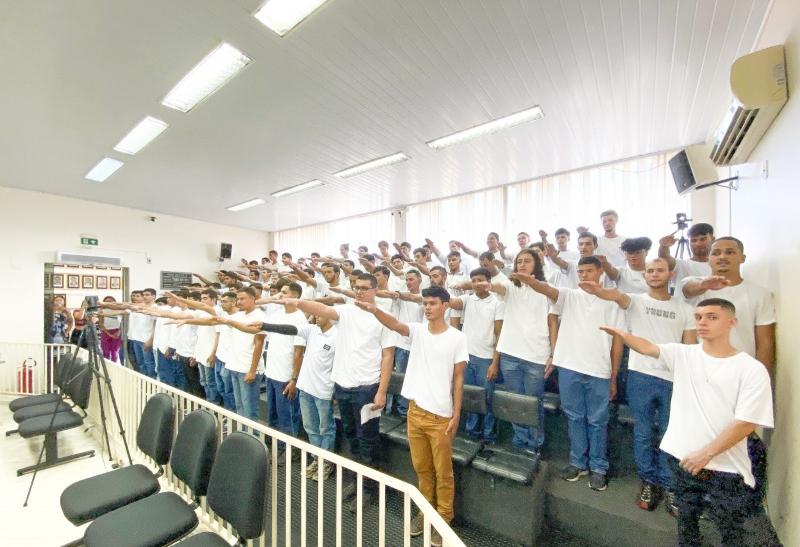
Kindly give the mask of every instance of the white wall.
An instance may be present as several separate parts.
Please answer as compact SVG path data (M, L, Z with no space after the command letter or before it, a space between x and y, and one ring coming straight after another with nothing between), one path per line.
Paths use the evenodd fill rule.
M266 255L269 240L266 233L46 194L0 187L0 232L3 244L0 259L0 301L5 309L0 320L0 333L3 340L19 342L42 342L43 330L43 263L55 261L56 251L121 257L124 266L129 266L131 288L159 287L160 270L196 272L208 276L220 267L233 269L241 257L258 258ZM217 260L220 242L232 243L234 259L222 265ZM80 234L90 234L100 239L98 248L86 249L80 245ZM157 216L157 222L150 222L149 216Z
M746 258L746 277L774 290L777 310L777 374L775 382L775 430L770 440L769 461L769 503L771 516L785 545L800 545L800 474L796 465L800 459L800 392L800 338L796 334L800 324L796 310L800 297L800 286L797 281L800 270L800 247L795 229L800 208L800 71L800 3L796 0L775 0L757 49L785 43L790 99L748 161L757 164L767 159L769 167L768 177L748 176L741 181L741 188L731 194L732 225L728 213L728 191L717 189L717 226L720 233L730 232L744 242ZM758 168L748 170L757 174Z

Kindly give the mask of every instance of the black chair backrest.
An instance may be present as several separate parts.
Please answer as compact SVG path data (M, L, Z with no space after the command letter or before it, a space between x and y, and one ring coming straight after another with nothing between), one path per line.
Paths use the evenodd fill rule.
M88 406L90 398L92 381L93 381L93 374L88 364L82 362L73 366L69 373L71 377L66 379L65 392L76 405L85 410Z
M471 385L463 385L462 412L473 413L486 414L487 410L486 394L486 390L482 387Z
M144 408L137 431L136 441L139 448L159 465L163 465L168 462L172 446L174 427L174 408L172 398L164 393L156 393L150 397Z
M532 396L519 394L503 391L495 390L493 398L492 410L496 418L517 424L533 426L538 425L539 409L539 398Z
M404 373L396 372L392 372L390 379L389 384L387 391L393 394L400 394L402 389L403 384L405 375Z
M189 487L197 498L207 493L209 477L214 460L217 440L217 433L216 420L212 414L204 410L196 410L185 417L178 430L171 456L170 465L175 475Z
M242 539L251 539L260 536L264 527L268 462L266 446L254 436L240 432L236 432L226 437L219 448L212 470L208 489L207 500L210 508L234 527Z
M53 372L53 379L54 385L60 389L63 389L65 380L68 378L68 374L73 365L74 360L73 359L72 353L65 353L59 357L55 364Z

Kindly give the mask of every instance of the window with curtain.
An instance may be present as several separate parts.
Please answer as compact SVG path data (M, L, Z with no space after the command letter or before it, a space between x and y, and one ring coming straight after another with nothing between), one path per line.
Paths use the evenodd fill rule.
M377 242L382 239L392 242L394 238L394 227L391 211L383 211L375 213L324 223L275 232L274 237L274 247L280 252L290 251L296 257L302 256L308 257L311 252L318 252L324 255L339 256L338 250L341 243L349 242L353 251L360 245L367 245L371 252L377 252Z

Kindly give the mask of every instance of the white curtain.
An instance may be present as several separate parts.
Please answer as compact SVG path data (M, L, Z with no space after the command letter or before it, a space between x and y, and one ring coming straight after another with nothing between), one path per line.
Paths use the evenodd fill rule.
M407 207L405 214L406 239L415 247L423 244L426 237L431 239L444 251L449 240L456 239L478 250L484 249L487 232L496 231L510 248L516 248L516 233L526 231L537 241L539 229L545 229L552 238L557 227L565 227L573 234L571 247L575 245L576 227L585 225L598 236L603 232L598 213L612 208L619 213L618 233L628 237L647 236L654 240L654 253L658 238L672 231L676 212L691 214L689 198L678 196L667 162L672 154L666 153L624 161L536 179L529 181L415 205ZM376 252L378 240L394 241L394 220L390 211L386 211L347 219L282 231L275 233L275 248L281 252L288 250L296 255L308 256L311 251L336 255L340 243L349 242L353 250L362 243Z
M392 215L390 211L381 212L324 223L275 232L274 237L274 248L280 252L290 251L296 259L301 256L308 257L311 252L318 252L324 256L328 255L339 256L339 245L346 242L350 244L351 250L355 251L359 245L367 245L371 252L377 252L377 243L381 238L393 243L394 237L394 231Z
M538 230L543 229L549 233L552 241L555 230L565 226L572 234L573 246L577 227L585 226L598 236L603 232L599 213L610 208L619 213L618 233L628 237L649 236L654 242L654 249L658 238L672 231L676 213L681 212L691 215L689 198L678 196L667 162L673 154L660 154L541 178L507 186L505 234L500 235L513 244L517 232L527 231L534 240L538 240Z

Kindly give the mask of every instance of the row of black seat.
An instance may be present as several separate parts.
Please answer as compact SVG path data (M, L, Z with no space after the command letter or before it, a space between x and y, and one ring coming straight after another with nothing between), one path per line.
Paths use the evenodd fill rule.
M45 460L39 464L25 467L17 470L17 476L23 474L73 461L79 458L93 456L94 450L59 457L57 433L79 427L83 424L90 398L93 379L93 374L88 363L68 353L60 357L54 367L53 378L56 391L48 393L23 397L11 401L9 408L13 413L13 418L19 428L5 432L7 436L18 433L22 438L44 437Z
M539 455L531 451L518 449L514 447L495 445L489 446L479 441L473 440L460 433L454 439L452 447L452 458L454 463L461 466L471 466L497 477L502 477L523 484L530 484L539 465ZM493 412L496 419L521 425L534 426L538 424L538 398L504 391L494 391ZM405 419L391 414L383 414L380 420L380 432L388 441L408 447L407 426ZM470 385L464 385L462 407L462 413L474 413L485 415L487 411L486 392L484 388ZM402 388L404 373L393 372L388 391L398 396Z

